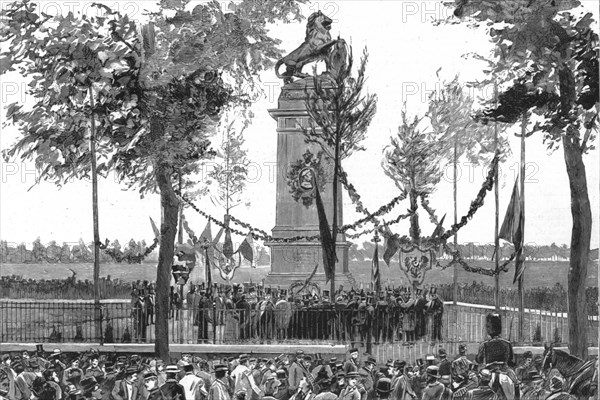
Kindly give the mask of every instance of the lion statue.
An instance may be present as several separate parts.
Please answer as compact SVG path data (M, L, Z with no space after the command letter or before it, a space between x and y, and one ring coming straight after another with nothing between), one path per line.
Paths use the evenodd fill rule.
M302 68L309 63L320 60L327 61L330 49L339 41L331 39L330 32L332 20L326 16L321 11L317 11L309 16L307 24L305 41L296 49L276 63L275 68L277 77L283 79L285 84L293 83L293 77L304 78L310 76L302 72ZM280 75L279 68L285 63L286 69L284 73Z

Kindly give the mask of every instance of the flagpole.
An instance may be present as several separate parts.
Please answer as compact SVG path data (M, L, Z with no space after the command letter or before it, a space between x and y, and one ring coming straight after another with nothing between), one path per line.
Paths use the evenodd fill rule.
M523 289L524 275L524 263L525 261L523 256L524 238L525 212L525 141L526 133L528 114L524 112L521 128L521 138L520 183L520 206L522 219L521 224L521 245L517 257L516 268L520 267L522 271L519 277L518 282L519 312L519 341L523 343L524 335L524 293Z
M500 310L500 280L499 261L500 257L499 240L499 168L496 168L494 176L495 202L495 230L494 234L495 242L495 303L496 312ZM495 119L494 124L494 142L495 152L497 155L498 149L498 129L497 122ZM495 80L494 85L494 93L496 105L496 109L498 107L497 96L497 83Z
M456 226L458 222L457 207L457 154L458 140L457 133L455 133L454 142L454 154L453 177L453 190L454 212L454 225ZM453 304L457 306L458 294L458 267L457 263L454 263L453 268ZM458 243L457 232L455 232L454 237L454 251L457 251L458 247Z

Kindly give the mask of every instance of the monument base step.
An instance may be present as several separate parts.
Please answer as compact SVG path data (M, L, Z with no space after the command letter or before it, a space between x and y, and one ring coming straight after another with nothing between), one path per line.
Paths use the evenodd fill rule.
M307 277L306 273L292 273L288 272L284 273L276 273L270 272L265 278L265 287L269 287L289 290L291 285L300 282L304 283L306 281ZM343 286L344 290L357 286L356 280L355 280L350 272L345 273L336 273L335 278L336 291L341 286ZM311 279L310 283L318 286L320 291L326 290L330 290L330 282L326 282L326 279L324 273L318 273Z

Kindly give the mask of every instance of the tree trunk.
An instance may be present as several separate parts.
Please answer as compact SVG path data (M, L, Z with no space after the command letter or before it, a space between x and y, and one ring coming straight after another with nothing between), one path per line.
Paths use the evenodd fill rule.
M94 266L93 270L95 317L95 335L101 344L103 343L102 324L102 317L100 301L100 284L99 280L100 270L100 245L99 222L98 199L97 169L96 160L96 150L95 146L96 134L95 117L93 111L95 107L93 90L92 86L89 87L90 105L92 110L91 117L90 145L91 163L92 185L93 230L94 244Z
M572 222L572 234L570 248L570 266L568 274L568 312L569 334L569 349L571 354L583 359L587 358L588 353L587 332L588 320L586 297L586 288L587 270L590 247L592 217L587 185L586 173L581 150L577 139L565 134L563 138L563 144L566 167L570 185Z
M337 236L338 226L337 222L338 206L338 188L340 161L340 154L339 156L340 147L341 135L337 134L336 146L334 154L333 186L333 213L332 236L334 243L334 251L337 258ZM334 263L331 269L332 273L330 289L330 294L334 299L336 290L335 283L335 277L336 263Z
M411 210L415 211L410 218L410 235L413 240L418 243L420 239L420 233L419 220L418 215L416 211L418 207L418 202L417 204L418 196L417 192L412 188L409 193L410 202L410 206Z
M155 167L156 182L160 193L162 217L160 232L160 241L156 285L155 354L166 363L170 362L169 345L169 301L171 270L174 254L174 246L178 225L179 203L174 191L171 178L172 168L162 160L157 160ZM161 119L154 117L151 124L151 134L155 137L162 135L164 129Z

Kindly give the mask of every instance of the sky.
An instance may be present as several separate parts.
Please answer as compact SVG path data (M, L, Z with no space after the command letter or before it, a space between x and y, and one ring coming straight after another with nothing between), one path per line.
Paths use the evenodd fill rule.
M436 1L369 1L316 1L304 7L305 15L320 10L334 20L331 32L333 37L340 36L353 46L355 60L368 47L367 91L378 95L377 113L370 126L364 144L366 151L357 153L345 160L343 166L368 209L375 210L398 195L398 189L381 168L382 152L400 123L400 111L405 103L409 116L424 115L429 94L458 74L462 83L482 77L482 64L462 56L473 51L487 56L492 49L484 30L471 29L464 25L433 25L431 19L447 16L449 11ZM59 190L52 183L35 184L37 174L32 163L15 160L1 160L0 238L11 243L31 242L39 236L44 244L50 241L77 243L81 237L87 242L92 242L91 181L73 181ZM527 169L525 194L526 208L525 242L532 244L570 243L571 231L570 194L562 147L549 154L539 133L526 140ZM264 95L253 104L254 121L244 133L251 166L249 180L243 199L250 206L241 205L233 209L234 216L268 232L275 224L276 123L266 111L276 107L281 84L272 70L261 74ZM143 198L110 175L99 181L100 238L118 239L122 243L130 239L151 241L153 235L148 216L160 221L159 195L149 195ZM492 191L475 217L458 233L458 242L494 243L494 204ZM484 180L486 172L485 166L472 166L465 161L461 162L458 183L458 214L464 216ZM521 144L514 134L520 128L514 127L506 132L513 153L500 169L500 216L504 216L518 168ZM592 211L592 248L598 247L599 173L599 154L597 150L584 156ZM439 217L447 213L446 222L452 222L452 167L445 166L445 176L429 200ZM1 119L5 118L5 105L16 101L28 102L25 79L15 74L1 76ZM280 39L285 53L293 50L304 40L305 22L272 26L271 35ZM103 1L136 19L143 19L143 9L154 10L154 2ZM47 12L88 12L91 2L59 1L41 1ZM2 127L0 146L3 150L15 143L19 133L13 126ZM361 217L355 210L348 196L344 194L344 222L349 223ZM190 209L185 215L193 229L200 232L207 221ZM197 202L197 206L219 219L224 212L207 199ZM389 220L406 211L409 203L403 202L384 218ZM584 1L582 10L593 12L598 21L597 1ZM429 234L433 228L425 214L421 218L423 234ZM394 232L408 235L408 223L395 225ZM359 241L372 239L364 235Z

